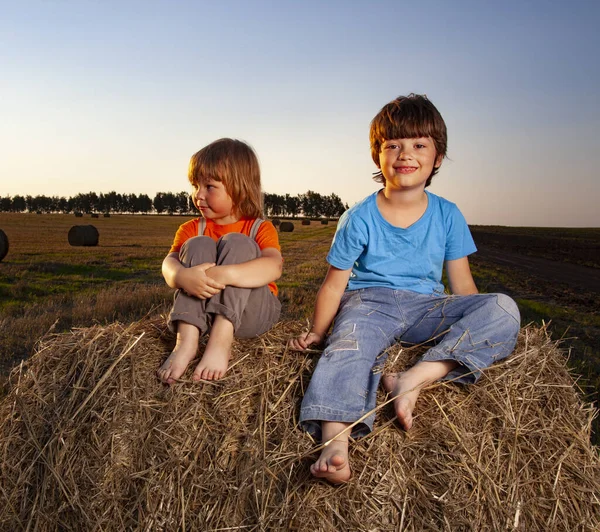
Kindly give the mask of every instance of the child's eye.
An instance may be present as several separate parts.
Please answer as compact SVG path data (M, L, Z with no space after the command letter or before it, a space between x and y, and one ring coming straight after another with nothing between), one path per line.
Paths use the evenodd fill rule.
M418 149L421 149L427 147L423 144L419 143L414 146Z
M395 144L389 144L385 146L385 149L389 149L394 150L392 149L396 149L399 147Z

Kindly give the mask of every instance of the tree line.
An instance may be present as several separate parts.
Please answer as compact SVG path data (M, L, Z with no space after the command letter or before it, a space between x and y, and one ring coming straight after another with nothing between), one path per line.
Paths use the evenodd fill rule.
M25 213L63 213L67 214L77 212L85 213L174 214L188 214L192 215L198 213L188 192L173 193L169 192L159 192L152 198L145 194L121 194L113 191L106 194L91 192L70 197L20 195L0 197L0 212ZM293 196L289 194L282 195L263 193L265 216L339 217L349 206L343 203L340 197L333 193L329 197L310 190L306 193Z

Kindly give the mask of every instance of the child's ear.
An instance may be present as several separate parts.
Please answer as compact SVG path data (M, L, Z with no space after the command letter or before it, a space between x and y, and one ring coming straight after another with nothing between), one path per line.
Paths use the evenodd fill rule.
M439 168L441 166L443 159L443 155L437 155L436 160L434 166L435 168Z

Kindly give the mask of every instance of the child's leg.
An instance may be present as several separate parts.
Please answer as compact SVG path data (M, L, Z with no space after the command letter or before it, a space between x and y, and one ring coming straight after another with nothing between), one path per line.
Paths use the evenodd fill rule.
M334 484L340 484L348 481L351 475L348 459L348 449L349 431L343 432L349 425L348 423L332 422L322 422L322 439L323 443L330 442L321 452L320 456L315 463L311 465L310 470L313 476L325 479Z
M520 325L519 311L513 300L502 294L476 294L469 296L452 296L423 300L427 307L424 312L413 314L413 325L401 337L402 342L419 344L441 336L441 341L427 352L415 366L404 372L384 377L383 384L387 392L398 396L394 403L397 416L403 427L408 430L412 425L412 415L421 386L442 378L464 383L473 383L481 376L482 370L509 355L515 347Z
M227 286L224 290L212 297L206 306L206 312L214 316L214 319L205 353L194 373L194 380L202 379L215 380L220 378L226 373L234 336L243 338L254 337L270 329L279 318L280 310L280 303L267 286L252 289ZM237 233L231 233L221 238L217 244L217 265L238 264L261 257L260 249L255 241L244 235Z
M200 335L204 333L209 327L209 317L205 309L207 301L190 296L181 290L175 290L174 303L168 321L169 329L177 333L177 342L173 351L157 372L159 379L165 383L172 384L183 375L187 367L196 354ZM189 267L207 263L215 263L217 250L215 241L208 237L200 236L186 240L180 251L180 259L184 267Z
M177 322L177 341L174 349L168 358L161 366L157 372L159 379L166 384L174 384L183 374L189 364L195 357L197 352L200 333L199 329L195 326L182 321Z
M214 319L210 332L209 339L203 355L200 362L195 369L193 375L193 380L197 381L201 379L210 380L218 380L224 375L227 369L234 336L234 331L233 324L222 315L217 315Z
M336 436L342 428L363 418L352 430L352 437L364 436L371 430L375 415L371 413L376 405L377 389L386 355L383 351L393 343L403 322L400 311L396 303L393 290L384 288L370 288L344 294L332 333L314 371L301 405L300 416L300 425L323 442ZM316 476L333 477L337 483L350 476L350 467L343 463L347 458L347 442L339 441L327 446L311 469ZM329 466L336 470L330 472Z
M444 377L459 364L451 360L440 360L438 361L428 362L420 361L407 371L383 376L382 383L385 390L393 397L395 397L394 404L395 413L401 425L405 430L409 430L412 426L413 422L413 413L421 388Z

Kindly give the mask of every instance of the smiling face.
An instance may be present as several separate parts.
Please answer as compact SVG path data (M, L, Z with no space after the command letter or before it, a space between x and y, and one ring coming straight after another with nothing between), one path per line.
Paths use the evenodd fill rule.
M428 180L435 169L441 165L443 156L437 154L434 142L430 137L420 137L418 138L405 138L385 140L381 145L378 165L385 180L386 189L406 190L420 187L424 189Z
M224 225L237 222L239 218L235 213L233 201L222 182L211 179L206 179L192 185L193 189L192 196L196 208L201 212L204 217L213 221L219 225Z
M381 156L384 152L384 143L389 140L412 139L420 139L432 142L439 161L436 160L425 186L429 185L431 181L447 152L447 132L445 122L437 109L424 95L410 94L406 96L400 96L384 106L371 122L370 135L371 156L376 165L382 170L384 166ZM372 176L374 180L385 185L386 175L381 171Z

